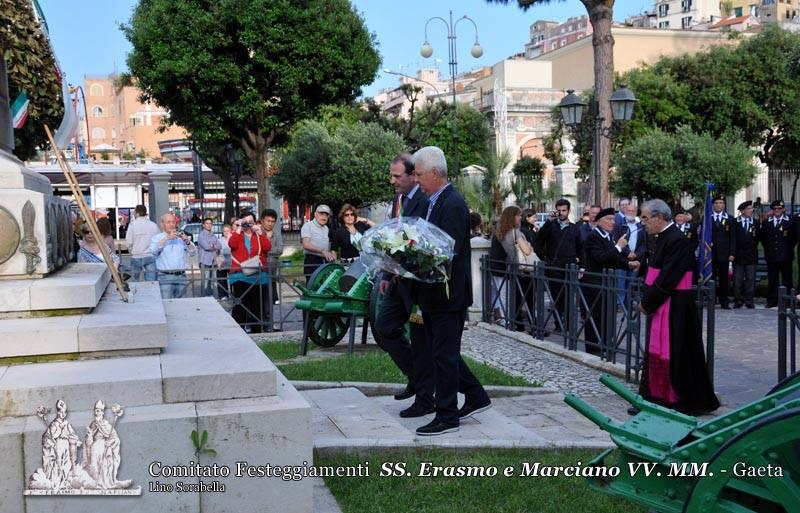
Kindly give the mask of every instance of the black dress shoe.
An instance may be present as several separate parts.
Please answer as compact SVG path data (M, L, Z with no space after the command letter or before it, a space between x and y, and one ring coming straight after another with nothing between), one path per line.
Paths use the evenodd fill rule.
M465 419L470 417L476 414L486 411L492 407L491 401L488 401L480 405L472 405L465 403L459 410L459 419Z
M394 395L394 400L404 400L414 396L415 394L415 389L412 384L408 384L405 389L398 393Z
M725 305L721 305L721 309L728 310L730 310L730 306L727 304L723 304Z
M774 304L767 303L765 306L766 309L774 308L778 305Z
M733 306L733 309L739 309L743 307L743 304L739 303L735 303Z
M446 423L442 422L435 418L432 422L416 429L416 434L420 436L434 436L458 431L460 426L456 423Z
M417 403L413 403L410 407L400 411L399 416L402 418L412 418L421 417L435 412L435 406L423 406Z
M746 307L748 309L755 309L755 305L753 304L747 304Z
M632 406L627 409L627 411L628 415L633 416L634 416L641 412L640 411L639 409L633 406Z

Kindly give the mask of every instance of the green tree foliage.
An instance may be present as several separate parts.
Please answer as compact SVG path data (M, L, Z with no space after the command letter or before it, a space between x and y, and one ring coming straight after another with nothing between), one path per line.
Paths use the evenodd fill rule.
M272 184L276 192L295 204L316 204L325 176L331 172L331 158L333 142L329 132L323 124L317 121L304 121L297 125L291 135L289 144L279 157L279 172L273 177Z
M405 149L404 142L398 134L382 129L379 125L372 123L357 123L347 126L342 126L333 137L333 146L331 156L331 173L325 177L324 184L320 192L320 200L336 206L346 202L356 205L366 205L376 202L388 201L393 197L394 191L388 180L388 167L391 160Z
M299 124L292 134L289 144L280 157L279 171L273 178L273 188L292 202L311 204L326 203L337 209L341 204L348 202L359 206L391 199L393 192L388 180L388 162L405 148L402 138L395 133L386 130L374 123L362 123L340 124L333 136L320 121L306 121Z
M700 53L673 58L663 58L655 64L626 73L620 80L630 86L639 100L634 117L626 131L626 136L638 137L648 128L657 127L664 131L673 132L682 124L688 124L697 132L707 132L716 137L740 137L746 144L758 148L757 157L769 167L788 167L800 164L800 65L800 36L773 24L766 27L762 33L742 40L738 45L717 46Z
M128 57L129 70L137 78L145 100L152 100L170 110L169 122L185 127L197 139L217 142L232 140L242 149L257 178L263 206L268 204L269 174L268 149L285 136L294 124L313 115L321 105L348 102L359 96L361 86L374 80L380 61L373 38L348 0L140 0L129 22L123 29L133 48Z
M658 197L674 205L678 204L684 192L698 199L704 197L706 180L715 183L719 192L723 194L731 194L751 183L757 170L753 162L754 152L745 144L734 137L725 136L716 138L706 133L696 135L689 126L682 126L673 134L656 129L626 146L624 153L616 159L617 170L612 176L611 189L620 196L637 197L642 199Z
M452 104L441 102L422 107L415 116L416 121L407 141L412 149L430 145L437 146L443 150L447 159L448 169L451 176L457 176L459 171L455 169L455 155L453 149L453 125ZM472 165L480 164L484 160L488 143L491 133L484 115L470 106L458 103L456 112L459 150L459 161L462 168Z
M512 175L511 190L516 198L516 204L522 208L526 208L539 203L548 197L545 190L542 185L542 179L546 166L542 160L534 157L524 156L515 163L511 171Z
M54 133L58 127L64 112L60 78L57 74L57 67L47 37L42 31L33 11L33 3L26 0L3 0L0 12L0 44L7 67L10 102L14 101L21 92L25 91L29 100L29 115L26 124L20 129L14 130L14 154L22 160L31 159L36 153L38 148L44 148L49 146L44 129L46 123Z

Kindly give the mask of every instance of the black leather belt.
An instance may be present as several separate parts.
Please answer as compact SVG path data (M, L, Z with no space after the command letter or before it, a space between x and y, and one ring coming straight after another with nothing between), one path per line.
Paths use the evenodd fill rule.
M157 271L162 274L175 275L184 275L185 273L185 271Z

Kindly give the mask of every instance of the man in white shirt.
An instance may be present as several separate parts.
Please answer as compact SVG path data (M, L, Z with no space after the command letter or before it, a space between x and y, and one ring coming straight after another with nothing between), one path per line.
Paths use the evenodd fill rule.
M158 226L147 217L147 208L143 205L137 205L134 210L134 218L130 223L126 235L126 239L131 259L130 268L133 281L156 281L156 273L155 258L150 249L150 243L152 239L159 231Z

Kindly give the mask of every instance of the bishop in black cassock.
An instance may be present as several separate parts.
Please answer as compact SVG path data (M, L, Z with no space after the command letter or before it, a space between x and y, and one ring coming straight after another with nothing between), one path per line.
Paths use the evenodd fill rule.
M649 234L656 237L654 253L650 261L645 281L646 286L640 307L642 311L650 316L650 324L647 350L640 383L640 394L647 400L690 414L707 413L720 407L707 370L702 337L701 324L695 301L695 293L692 289L693 248L691 243L671 221L668 205L660 200L653 200L645 203L642 209L642 220Z

